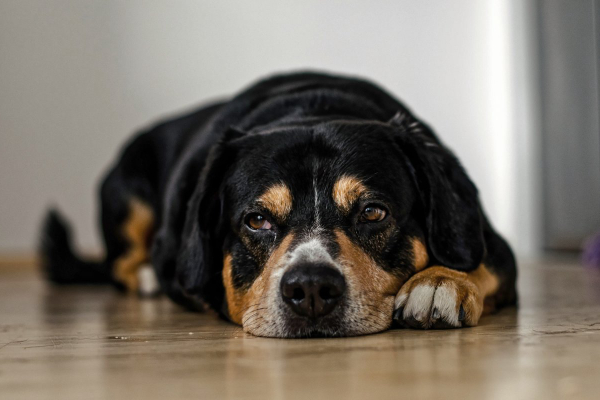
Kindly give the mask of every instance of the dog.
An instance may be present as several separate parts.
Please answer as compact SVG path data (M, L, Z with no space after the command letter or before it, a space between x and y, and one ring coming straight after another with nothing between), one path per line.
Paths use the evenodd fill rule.
M160 291L188 309L199 310L210 308L255 336L294 338L365 335L397 326L422 329L476 326L482 315L516 303L516 263L509 245L492 227L479 201L477 189L453 153L442 144L427 125L412 114L407 107L373 83L361 79L311 72L275 75L255 83L230 100L212 104L189 114L171 119L133 137L101 184L101 222L106 254L102 261L83 260L71 248L69 227L57 211L50 210L42 232L41 249L44 270L51 281L58 283L111 283L128 292L152 291L152 278L157 279Z

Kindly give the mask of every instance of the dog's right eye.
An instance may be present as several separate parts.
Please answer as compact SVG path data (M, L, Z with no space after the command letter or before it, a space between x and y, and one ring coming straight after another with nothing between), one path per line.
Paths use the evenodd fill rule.
M272 225L263 215L256 213L252 213L247 216L245 220L248 227L253 230L268 230L272 229Z
M360 222L366 223L371 222L377 222L381 221L386 218L387 213L384 208L373 205L368 205L370 206L365 207L360 216Z

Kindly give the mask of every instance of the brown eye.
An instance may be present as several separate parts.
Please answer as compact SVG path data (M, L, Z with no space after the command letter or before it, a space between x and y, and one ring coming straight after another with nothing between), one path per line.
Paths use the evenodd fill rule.
M361 222L378 222L383 220L386 216L386 212L384 209L374 206L367 206L363 211L360 217Z
M270 230L272 227L271 223L262 215L257 213L252 213L246 218L246 222L247 226L254 230Z

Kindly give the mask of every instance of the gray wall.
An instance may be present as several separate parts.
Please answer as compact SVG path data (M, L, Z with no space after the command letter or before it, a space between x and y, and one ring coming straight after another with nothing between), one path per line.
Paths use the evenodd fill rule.
M543 151L544 247L555 250L574 250L580 248L585 238L600 230L600 113L598 71L600 64L598 57L600 39L595 20L594 0L578 0L570 2L539 0L539 7L542 125L542 145ZM600 3L596 0L597 8Z
M483 201L497 227L523 252L534 248L536 221L532 212L534 168L531 154L535 131L528 79L527 7L520 1L361 1L211 1L1 0L0 13L0 252L31 250L41 216L48 204L57 204L74 222L81 247L98 249L96 221L96 184L123 142L133 132L160 117L187 109L217 96L230 95L257 78L273 71L310 67L361 75L374 79L407 102L416 113L432 124L442 138L456 151L481 190Z

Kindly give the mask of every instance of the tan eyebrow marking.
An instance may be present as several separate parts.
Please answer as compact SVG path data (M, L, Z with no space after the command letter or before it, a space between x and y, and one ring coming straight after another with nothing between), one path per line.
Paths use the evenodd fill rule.
M260 204L270 211L274 216L281 219L285 219L292 209L292 195L290 190L284 183L278 183L269 188L259 197L258 202Z
M332 195L333 199L338 207L345 213L349 212L354 202L359 199L360 196L367 193L368 191L362 181L355 177L349 176L342 176L334 185Z

